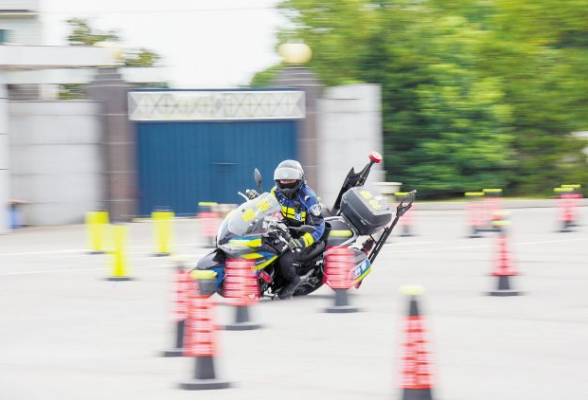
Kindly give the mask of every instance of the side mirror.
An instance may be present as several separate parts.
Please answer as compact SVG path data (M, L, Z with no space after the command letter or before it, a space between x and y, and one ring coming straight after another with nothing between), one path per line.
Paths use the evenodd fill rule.
M261 194L262 190L262 182L263 184L262 177L260 171L256 168L255 167L254 174L254 179L259 193L260 192Z
M415 190L410 191L406 196L401 199L400 203L397 208L397 214L398 216L402 216L411 208L414 201L415 200L417 191Z

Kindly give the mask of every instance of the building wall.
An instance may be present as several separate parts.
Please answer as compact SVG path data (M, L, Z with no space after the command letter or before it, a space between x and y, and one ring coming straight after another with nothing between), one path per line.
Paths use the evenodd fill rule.
M23 206L23 222L28 225L50 225L80 223L86 211L99 208L103 199L103 174L104 168L101 152L101 132L98 114L98 107L95 103L82 101L54 102L8 102L9 124L11 191L11 198L31 202Z
M8 30L6 43L24 45L38 45L42 44L42 26L41 21L33 17L13 17L15 18L2 17L0 20L0 30Z
M6 43L24 45L39 45L43 44L42 33L42 23L39 18L40 4L40 0L0 0L0 11L3 11L0 15L0 30L7 30L7 34Z
M5 86L2 82L2 75L0 72L0 234L5 233L9 227L8 209L9 191L9 179L10 175L9 168L8 131L7 111L8 105L8 94Z
M330 208L334 202L345 177L351 168L355 166L355 171L361 170L368 161L368 154L374 150L383 153L383 145L381 115L381 94L379 85L369 84L358 84L329 88L324 91L318 103L318 155L317 159L319 183L318 194L326 205ZM384 174L381 166L374 166L367 184L384 180Z
M22 10L33 11L38 12L40 8L40 0L0 0L0 10Z

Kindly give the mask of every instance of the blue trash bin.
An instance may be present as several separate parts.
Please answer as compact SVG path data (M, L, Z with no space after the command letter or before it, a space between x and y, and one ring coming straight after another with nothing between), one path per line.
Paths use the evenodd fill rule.
M22 227L22 214L17 205L12 203L9 207L9 222L11 229L18 229Z

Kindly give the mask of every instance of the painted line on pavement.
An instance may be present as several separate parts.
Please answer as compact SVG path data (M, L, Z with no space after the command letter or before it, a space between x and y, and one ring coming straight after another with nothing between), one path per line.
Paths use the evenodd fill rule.
M416 249L396 251L391 247L382 249L384 250L388 250L384 253L393 253L397 254L401 253L432 252L439 251L462 250L473 249L490 248L495 247L495 243L490 244L471 246L458 246L450 247L432 248ZM529 245L544 244L561 243L583 241L587 241L588 238L579 238L575 239L549 240L543 241L521 242L514 242L514 245Z
M88 249L68 249L64 250L58 250L36 251L19 252L9 253L0 253L0 257L17 256L40 255L62 254L73 253L79 253L79 255L93 255L88 253ZM174 247L188 247L193 246L197 248L199 247L199 243L185 243L181 244L174 245ZM154 246L133 246L128 248L132 250L145 249L152 249ZM142 253L134 253L137 254L144 254Z
M0 273L0 277L3 276L26 275L37 274L78 273L84 272L101 271L109 270L109 267L96 267L94 268L82 268L80 269L76 268L62 269L44 270L22 271ZM140 268L149 269L168 268L172 269L174 267L167 264L163 265L153 265L138 267ZM206 254L198 254L194 256L203 256ZM149 259L153 260L157 258L151 256ZM137 268L133 268L134 271Z

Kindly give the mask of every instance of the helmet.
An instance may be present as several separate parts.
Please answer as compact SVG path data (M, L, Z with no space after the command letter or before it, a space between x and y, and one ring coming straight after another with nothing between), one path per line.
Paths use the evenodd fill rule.
M274 173L274 180L276 184L276 191L280 192L287 198L292 199L294 196L300 189L305 182L304 170L298 161L292 160L283 160L277 167ZM296 182L285 184L281 183L281 180L293 180Z

